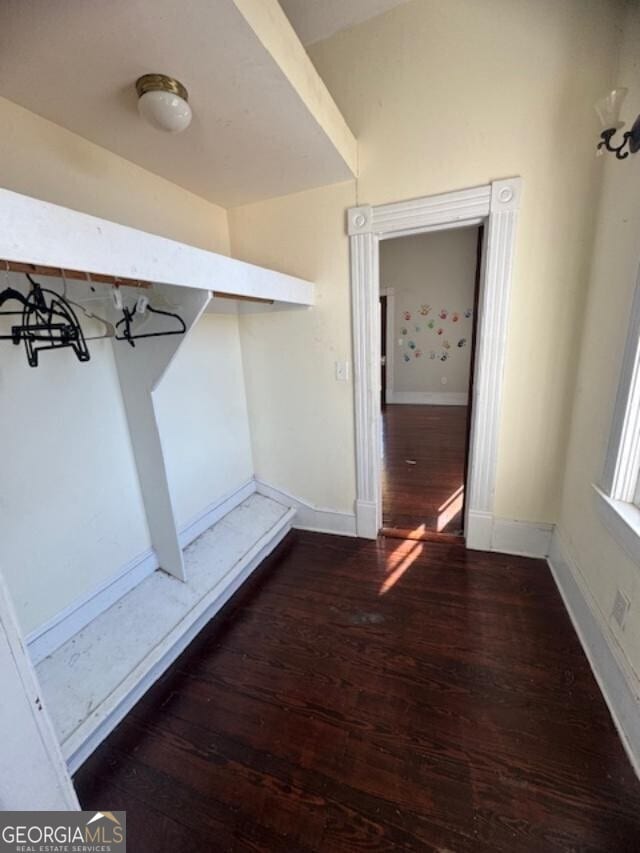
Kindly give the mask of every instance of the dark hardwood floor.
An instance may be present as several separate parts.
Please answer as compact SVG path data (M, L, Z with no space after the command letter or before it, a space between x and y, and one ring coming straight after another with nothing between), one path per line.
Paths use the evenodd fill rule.
M81 769L75 781L84 809L126 809L131 853L189 853L193 851L324 851L433 851L621 853L640 850L640 789L544 561L466 551L461 545L382 539L376 542L297 532L289 536L231 608L211 624Z
M467 417L467 406L403 405L387 405L383 410L383 527L410 531L422 530L451 534L461 534L463 525L462 515Z

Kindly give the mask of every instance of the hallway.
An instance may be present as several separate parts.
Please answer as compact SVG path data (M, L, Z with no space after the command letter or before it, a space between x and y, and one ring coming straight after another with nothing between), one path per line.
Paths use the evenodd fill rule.
M465 551L461 546L430 542L370 541L301 532L291 534L237 598L233 612L214 621L87 762L75 778L82 807L126 809L129 837L136 853L175 853L187 850L352 853L356 851L556 852L570 850L611 853L636 850L640 831L640 789L548 569L542 560Z
M414 531L419 529L457 535L461 533L463 524L462 518L467 406L417 405L387 405L382 411L383 431L383 527Z

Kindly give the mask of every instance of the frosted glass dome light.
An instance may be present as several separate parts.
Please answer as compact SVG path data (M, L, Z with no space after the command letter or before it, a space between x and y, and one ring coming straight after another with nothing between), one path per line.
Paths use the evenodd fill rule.
M619 119L620 110L623 102L628 92L628 88L618 88L613 90L595 104L595 109L601 123L603 129L607 129L612 128L619 129L624 125Z
M148 74L136 80L136 88L138 95L138 109L141 116L150 124L157 129L173 133L184 131L191 123L192 111L189 105L187 89L179 81L161 74Z

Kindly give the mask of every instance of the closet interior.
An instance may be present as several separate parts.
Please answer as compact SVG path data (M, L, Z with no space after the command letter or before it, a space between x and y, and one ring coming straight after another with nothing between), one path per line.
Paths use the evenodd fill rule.
M7 562L4 573L47 708L69 769L73 772L291 528L296 509L258 491L251 456L251 426L244 389L239 318L244 312L307 309L314 303L312 283L9 192L0 190L0 346L4 349L0 377L5 404L0 433L8 452L4 472L2 534Z

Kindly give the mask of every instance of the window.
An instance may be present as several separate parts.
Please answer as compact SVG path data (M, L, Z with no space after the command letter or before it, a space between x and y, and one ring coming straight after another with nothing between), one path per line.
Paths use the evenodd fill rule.
M596 486L598 505L602 519L610 531L634 558L640 559L640 275L636 285L611 431L610 440L600 487Z

